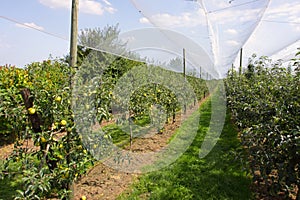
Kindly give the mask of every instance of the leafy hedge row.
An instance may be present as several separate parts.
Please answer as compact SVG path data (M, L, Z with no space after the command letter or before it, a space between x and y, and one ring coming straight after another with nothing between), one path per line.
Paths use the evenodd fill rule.
M29 65L27 69L22 69L6 66L1 67L0 72L0 105L1 109L0 116L1 125L0 130L0 135L3 135L12 138L20 137L25 134L26 130L30 129L30 123L27 117L29 113L26 107L21 94L24 89L30 89L30 98L33 103L33 108L42 120L42 130L48 130L52 125L52 123L59 122L63 119L66 119L69 114L65 111L68 103L69 93L68 83L69 75L69 69L66 64L58 61L52 61L48 60L40 63L33 63ZM61 98L61 101L54 101L57 97Z
M0 135L2 139L0 143L12 141L19 135L21 134L20 132L24 130L26 126L26 113L24 108L21 103L22 99L19 89L25 87L31 86L28 76L28 72L25 70L13 68L13 67L4 66L0 68Z
M0 178L13 178L20 177L22 185L15 199L36 199L52 195L54 191L61 197L68 195L68 185L86 171L91 162L92 158L84 148L79 135L74 127L72 116L72 112L69 108L71 103L69 81L71 73L68 65L62 61L54 60L48 60L46 61L29 64L25 70L7 66L2 67L0 71L0 85L1 89L0 98L1 107L0 120L2 122L0 134L2 140L8 138L15 139L15 148L12 154L5 163L4 168L1 169ZM30 149L24 148L27 144L23 141L27 138L32 138L35 148L30 147ZM64 134L68 131L68 135Z
M284 198L288 198L291 193L296 191L296 187L300 188L300 104L300 82L299 59L294 59L294 65L299 67L294 71L282 67L280 63L272 63L267 57L262 57L254 61L253 59L245 73L239 76L235 72L231 72L226 80L228 107L232 110L232 115L234 120L242 131L241 138L243 145L248 149L250 169L254 179L258 184L263 183L267 186L269 195L274 196L284 193ZM298 190L298 199L300 194Z

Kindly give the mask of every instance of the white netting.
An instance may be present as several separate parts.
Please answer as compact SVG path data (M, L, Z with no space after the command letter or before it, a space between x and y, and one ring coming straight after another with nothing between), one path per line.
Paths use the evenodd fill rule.
M255 31L254 31L249 40L244 46L244 54L243 58L244 64L253 52L259 55L264 55L273 57L275 59L282 59L286 60L294 57L298 47L300 47L299 43L300 37L300 1L298 0L292 1L272 0L269 5L259 25Z
M236 66L240 64L238 56L240 49L243 48L243 64L246 65L249 57L254 53L267 56L278 55L273 58L278 58L282 55L287 58L294 54L297 48L294 44L291 49L286 47L293 44L300 39L300 27L299 18L300 1L264 0L213 0L209 1L201 0L167 0L163 2L156 0L130 0L141 14L140 22L151 24L157 28L161 36L156 38L156 42L163 44L167 40L179 55L182 48L186 48L187 58L190 62L189 69L198 71L200 67L214 77L223 77L234 62ZM200 47L196 50L194 46L190 46L183 40L178 40L171 31L175 31L191 39L195 44ZM285 49L284 55L280 53L283 49ZM159 57L155 57L156 61L161 59ZM203 59L205 57L209 57L210 59ZM209 61L212 60L213 67ZM204 51L197 51L202 48ZM149 36L144 39L150 39Z

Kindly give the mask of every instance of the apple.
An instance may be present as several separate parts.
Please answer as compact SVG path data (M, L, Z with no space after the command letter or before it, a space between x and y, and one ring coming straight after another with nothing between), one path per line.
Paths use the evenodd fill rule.
M48 141L43 137L41 137L41 141L42 143L46 143Z
M34 114L36 113L36 109L34 108L29 108L28 110L29 114L33 115Z
M61 102L62 98L59 96L58 95L55 99L56 102Z
M67 122L66 120L61 120L60 124L63 126L66 126Z

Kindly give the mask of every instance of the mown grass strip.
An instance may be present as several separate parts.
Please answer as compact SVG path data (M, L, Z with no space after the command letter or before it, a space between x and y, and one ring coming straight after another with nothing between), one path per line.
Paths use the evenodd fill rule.
M224 128L220 138L211 152L203 159L199 159L199 150L209 127L211 112L211 102L209 100L201 105L200 109L201 115L197 134L193 142L188 149L176 162L164 169L146 174L139 177L138 181L131 186L129 190L120 195L118 199L122 200L127 199L188 199L230 199L243 200L251 198L251 194L249 189L250 179L243 170L243 166L237 157L240 144L237 138L237 133L230 120L230 115L227 114Z

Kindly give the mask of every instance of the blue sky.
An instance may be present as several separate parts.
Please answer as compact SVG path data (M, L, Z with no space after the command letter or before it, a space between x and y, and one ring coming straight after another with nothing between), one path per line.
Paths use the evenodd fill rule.
M0 65L9 64L15 65L21 67L31 62L43 60L48 58L50 54L54 57L59 57L67 54L69 50L70 14L69 6L71 1L57 0L1 0L0 16L18 21L19 22L56 35L66 39L65 40L51 36L30 28L21 26L17 23L0 18ZM108 24L113 25L119 24L120 29L123 31L145 26L139 23L139 12L134 8L132 4L126 0L111 2L111 6L105 4L105 1L100 0L98 1L89 1L95 4L88 5L87 1L80 1L79 29L99 27L103 27ZM113 4L115 2L117 6Z
M279 59L281 55L286 58L290 55L295 53L295 49L300 46L300 0L235 0L231 1L225 0L185 0L96 0L80 0L79 29L101 27L118 24L122 32L132 32L132 36L125 34L132 42L135 34L133 30L149 27L157 27L175 31L192 40L202 48L205 56L209 57L220 70L221 75L231 63L238 65L238 52L242 46L245 52L244 61L253 53L270 56L274 55ZM69 50L70 12L71 0L2 0L0 10L0 65L11 64L20 67L35 61L40 61L48 58L50 54L54 57L60 57L67 54ZM169 49L179 55L182 48L187 48L192 60L192 55L200 54L195 50L185 46L186 42L176 40L177 36L166 31L160 31L161 35L158 39L161 45L156 47ZM176 44L174 47L166 48L166 39ZM170 57L160 58L158 51L157 56L158 61L166 61ZM36 29L53 34L59 37L54 37L41 32ZM194 65L206 65L199 61L195 61ZM151 37L150 33L144 36L145 40ZM148 57L155 57L153 51ZM211 68L207 64L207 72ZM14 21L27 25L23 26ZM284 54L279 53L283 48ZM28 26L36 28L28 28Z

